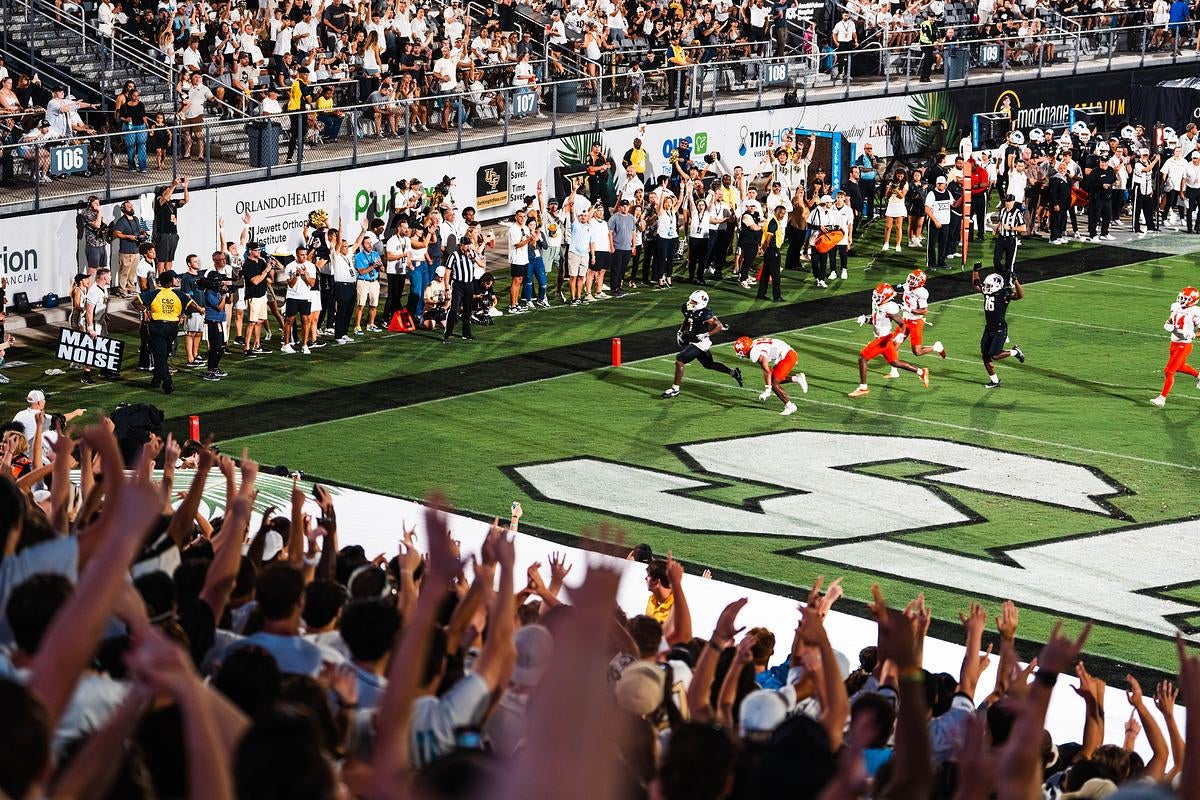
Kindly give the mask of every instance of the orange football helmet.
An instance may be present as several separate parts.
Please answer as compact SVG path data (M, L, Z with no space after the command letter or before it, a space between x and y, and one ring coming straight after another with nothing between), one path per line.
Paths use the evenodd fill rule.
M882 305L894 299L895 295L895 289L891 284L885 283L879 283L872 292L872 301L875 306Z
M1182 308L1188 308L1196 305L1200 300L1200 290L1191 286L1182 289L1179 293L1177 298L1178 302Z
M736 355L741 358L748 358L748 356L753 344L752 340L749 337L743 336L734 341L734 350Z
M916 269L909 273L906 283L910 289L920 288L925 285L927 278L926 273L920 269Z

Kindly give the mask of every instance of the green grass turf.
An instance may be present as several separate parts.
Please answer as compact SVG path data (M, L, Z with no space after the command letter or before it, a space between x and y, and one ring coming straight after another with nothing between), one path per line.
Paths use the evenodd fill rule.
M203 370L179 369L174 396L148 391L149 374L136 371L137 332L117 334L126 342L125 368L120 379L102 380L95 386L81 386L78 371L68 370L64 376L49 377L39 374L48 369L63 366L47 347L10 349L10 359L28 362L29 366L6 371L14 383L0 392L0 414L9 417L23 407L24 391L13 391L13 386L35 385L48 393L51 408L87 407L89 421L102 409L111 410L118 402L153 402L170 418L285 397L300 397L311 392L340 387L351 389L359 384L541 350L678 324L678 307L694 287L678 278L684 265L677 265L675 289L661 292L642 286L626 298L604 301L583 308L561 307L553 296L554 309L526 314L517 319L499 318L496 324L483 330L471 347L441 347L440 337L429 331L423 335L373 334L358 338L354 346L318 348L311 356L279 354L279 325L272 320L276 338L263 344L273 353L247 362L238 354L228 355L221 366L232 375L218 384L202 381ZM880 280L901 281L918 259L907 247L902 253L879 254L882 226L872 225L850 262L850 278L824 290L814 287L809 273L784 272L784 298L791 303L867 289ZM706 287L719 314L727 316L768 306L730 280ZM1059 252L1037 239L1021 250L1023 260ZM494 264L501 307L507 305L508 273ZM297 411L298 420L305 414L302 404Z
M1196 472L1150 461L1196 468L1200 395L1186 376L1179 380L1166 410L1155 409L1147 401L1158 393L1167 346L1161 323L1192 262L1184 256L1031 285L1028 298L1009 311L1013 335L1030 356L1029 364L1002 363L1003 388L990 392L981 386L985 373L975 357L982 315L978 298L964 298L932 306L927 337L944 340L951 358L924 357L934 376L928 392L909 374L894 383L882 381L880 361L872 365L872 395L853 401L844 395L857 384L855 353L869 335L849 321L781 333L798 350L811 387L793 418L779 418L777 400L762 405L755 398L757 375L740 391L722 375L689 366L682 396L669 402L657 396L670 382L671 356L459 397L232 442L231 446L248 445L255 457L362 487L415 497L435 488L448 488L452 500L465 510L487 515L520 499L528 521L541 528L570 535L599 520L603 514L534 497L503 468L524 463L593 456L686 476L690 472L667 445L796 429L936 437L1095 466L1133 492L1111 502L1139 524L1191 515ZM946 492L984 518L979 523L899 535L901 540L983 557L986 549L1121 527L1119 520L953 487ZM730 575L798 588L837 568L780 552L811 542L759 536L697 534L623 519L629 538ZM1087 649L1096 655L1153 669L1173 670L1173 644L1160 638L1102 625L1095 628ZM904 598L924 589L938 619L952 623L967 601L968 593L924 586L859 570L845 570L848 597L864 601L876 579L890 596ZM734 503L773 490L726 481L723 488L703 490L698 497ZM1036 641L1047 634L1057 615L1028 610L1022 614L1022 634ZM870 468L872 472L899 477L916 474L923 466L902 462ZM714 351L722 361L734 358L727 342ZM362 443L351 451L332 442ZM1187 588L1172 595L1187 599Z

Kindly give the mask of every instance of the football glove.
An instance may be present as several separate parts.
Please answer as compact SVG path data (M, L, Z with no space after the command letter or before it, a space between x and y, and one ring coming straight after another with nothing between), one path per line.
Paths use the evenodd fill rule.
M1170 333L1174 333L1176 329L1174 325L1171 321L1167 321L1163 326L1166 331Z
M771 395L772 391L770 387L766 387L758 396L759 401L764 401L768 399Z
M867 320L867 315L859 315L856 320L859 326L864 326Z
M676 336L677 345L682 348L685 344L685 339L683 334L681 331L677 331Z
M893 338L893 342L899 345L905 340L905 335L902 331Z

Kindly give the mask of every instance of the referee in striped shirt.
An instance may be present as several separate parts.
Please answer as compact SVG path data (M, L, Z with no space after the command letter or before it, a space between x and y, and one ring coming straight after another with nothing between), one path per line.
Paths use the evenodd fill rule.
M469 227L460 243L450 255L446 264L451 280L451 301L442 344L449 343L457 320L462 316L462 340L473 340L471 325L474 280L476 267L485 267L485 260L479 247L480 237L478 225Z
M1011 287L1015 278L1015 265L1016 253L1019 242L1019 232L1025 230L1026 220L1024 208L1017 203L1014 194L1007 194L1000 210L995 228L996 238L994 244L993 268L1005 279L1006 285Z

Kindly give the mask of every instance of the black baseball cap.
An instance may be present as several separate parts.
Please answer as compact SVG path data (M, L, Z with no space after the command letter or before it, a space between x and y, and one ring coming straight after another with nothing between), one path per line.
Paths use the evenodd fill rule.
M263 245L261 243L254 241L247 244L247 249L250 250L262 249Z

